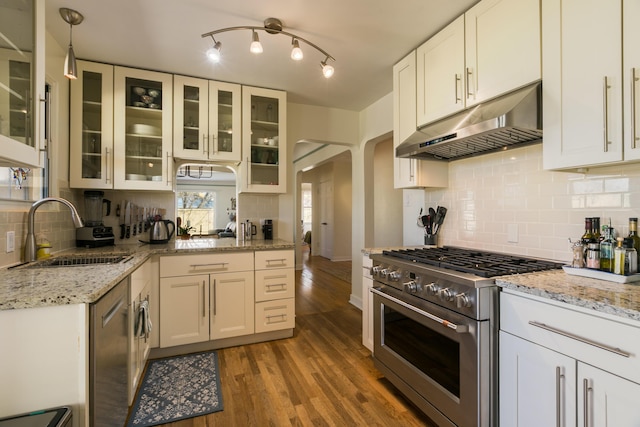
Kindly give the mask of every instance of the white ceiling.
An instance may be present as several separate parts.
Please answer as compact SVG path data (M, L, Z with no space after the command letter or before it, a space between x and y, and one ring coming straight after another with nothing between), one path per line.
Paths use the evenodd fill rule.
M77 58L263 87L286 90L290 102L360 111L392 90L392 65L478 1L476 0L256 0L106 0L46 0L46 28L62 48L68 45L69 27L57 12L60 7L75 9L84 15L84 22L73 28L73 45ZM319 64L325 57L307 45L300 43L306 57L298 63L289 58L291 41L288 37L258 32L265 51L259 56L248 52L251 34L248 30L223 33L215 37L222 42L223 61L216 65L207 62L204 52L213 44L211 38L201 38L201 34L225 27L245 25L261 26L267 17L275 17L283 22L284 30L300 36L319 46L335 58L335 75L330 79L323 78Z

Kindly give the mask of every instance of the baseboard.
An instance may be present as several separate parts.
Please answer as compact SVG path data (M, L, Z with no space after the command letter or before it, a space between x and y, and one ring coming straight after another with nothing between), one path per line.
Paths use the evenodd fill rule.
M350 296L349 303L351 304L362 311L362 298L354 295L355 294L351 294Z
M352 257L350 256L345 256L341 257L334 257L330 259L332 260L330 261L335 262L352 261Z

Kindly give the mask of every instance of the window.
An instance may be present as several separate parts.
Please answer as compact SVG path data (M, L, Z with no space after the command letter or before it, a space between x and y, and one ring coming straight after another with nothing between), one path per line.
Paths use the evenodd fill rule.
M177 216L182 220L182 226L188 226L192 227L191 233L202 234L211 234L216 228L215 216L216 192L206 191L190 190L192 191L178 191L176 196L177 202Z

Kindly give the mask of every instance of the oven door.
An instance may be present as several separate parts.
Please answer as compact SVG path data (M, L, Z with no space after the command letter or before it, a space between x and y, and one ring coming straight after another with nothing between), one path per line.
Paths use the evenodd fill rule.
M387 286L372 288L374 296L374 360L377 368L401 391L440 426L473 427L488 427L490 422L490 405L491 379L489 321L477 321L416 297L404 294L400 291Z

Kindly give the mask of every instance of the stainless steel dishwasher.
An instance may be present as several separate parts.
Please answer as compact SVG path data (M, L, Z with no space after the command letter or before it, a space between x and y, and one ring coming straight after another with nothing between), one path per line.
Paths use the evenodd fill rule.
M128 335L128 307L129 277L119 283L100 299L90 306L90 373L90 425L94 427L121 426L125 424L128 410L127 387Z

